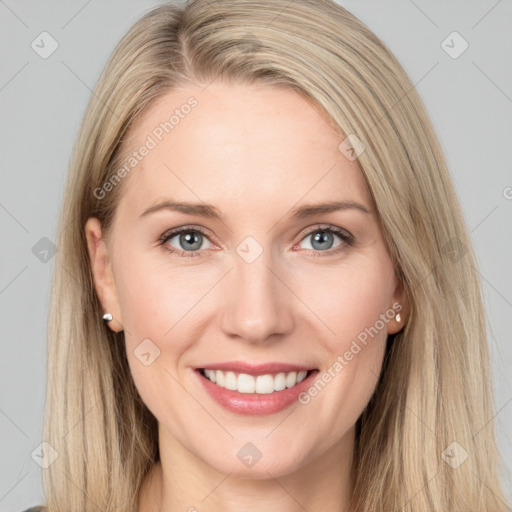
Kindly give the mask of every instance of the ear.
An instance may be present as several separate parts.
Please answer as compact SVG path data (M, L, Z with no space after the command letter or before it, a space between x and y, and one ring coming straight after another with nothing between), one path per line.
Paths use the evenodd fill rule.
M90 217L86 222L85 227L85 231L95 288L100 302L103 308L104 312L110 312L113 316L113 320L108 322L108 326L115 332L119 332L123 330L121 313L119 305L117 292L114 281L111 263L106 243L102 236L101 222L95 217Z
M394 334L400 331L405 325L410 313L410 303L404 286L402 280L398 277L396 277L396 286L388 309L395 311L395 316L387 323L387 330L388 334ZM400 321L397 321L396 315L400 313Z

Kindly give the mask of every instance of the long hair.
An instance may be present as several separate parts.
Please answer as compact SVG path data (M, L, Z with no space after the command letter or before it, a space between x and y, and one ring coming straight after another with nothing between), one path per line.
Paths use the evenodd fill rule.
M389 339L383 369L373 396L357 422L353 469L353 509L359 512L477 511L496 512L508 510L499 481L501 464L492 423L493 405L485 319L477 268L470 240L440 145L422 103L405 71L387 48L364 24L336 3L326 0L271 0L195 0L182 5L165 4L148 12L129 30L110 57L86 109L73 152L60 215L48 328L47 386L43 438L59 455L43 474L47 512L136 511L139 487L159 456L156 420L142 401L133 382L125 352L124 335L105 328L100 304L95 292L84 229L87 218L96 216L107 233L126 179L101 199L97 191L118 173L129 130L153 102L177 86L223 80L234 84L258 82L288 87L314 101L330 124L344 136L356 136L366 148L357 159L370 191L393 263L404 285L411 307L406 327Z

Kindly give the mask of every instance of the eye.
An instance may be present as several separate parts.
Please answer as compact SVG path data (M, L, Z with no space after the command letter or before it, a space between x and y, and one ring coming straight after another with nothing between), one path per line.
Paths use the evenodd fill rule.
M323 254L317 254L320 253L327 253L327 255L335 254L345 249L347 245L353 245L354 239L352 235L344 230L330 226L323 226L321 227L317 227L305 235L300 242L307 242L305 249L312 250L314 256L323 256ZM335 246L336 238L340 240Z
M172 253L176 253L180 256L187 257L192 257L199 256L198 251L211 247L211 243L204 232L197 228L184 227L164 234L159 240L159 244ZM202 246L206 240L210 245L206 247Z
M166 250L181 257L199 257L203 255L202 250L212 248L212 244L206 234L200 228L183 227L163 234L159 239L159 244ZM307 250L312 251L312 256L327 256L339 253L354 243L354 238L349 232L333 226L328 225L326 226L318 226L313 230L303 236L300 242L294 248L300 246L302 242L307 241L309 246L303 247ZM209 244L205 248L203 245L205 241ZM337 238L340 241L334 246Z

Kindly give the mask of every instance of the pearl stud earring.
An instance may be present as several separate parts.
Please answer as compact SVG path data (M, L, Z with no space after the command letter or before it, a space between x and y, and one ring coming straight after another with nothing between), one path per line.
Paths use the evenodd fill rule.
M113 320L113 315L111 313L107 312L102 316L103 321L107 322L107 323Z

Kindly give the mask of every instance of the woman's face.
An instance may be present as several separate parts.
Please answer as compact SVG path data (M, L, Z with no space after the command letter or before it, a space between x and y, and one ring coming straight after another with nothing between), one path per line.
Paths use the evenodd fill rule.
M116 211L111 238L100 241L101 233L97 219L89 219L86 229L96 286L103 308L115 316L109 327L125 331L127 355L134 381L143 400L158 420L161 457L187 457L223 473L258 478L288 474L323 457L351 454L355 423L372 395L381 369L387 335L402 328L393 316L405 299L384 242L363 176L350 152L338 148L342 140L311 103L291 90L263 85L232 85L213 83L204 89L189 87L170 92L153 105L137 123L124 147L129 152L123 193ZM217 383L210 382L199 370L205 368Z

